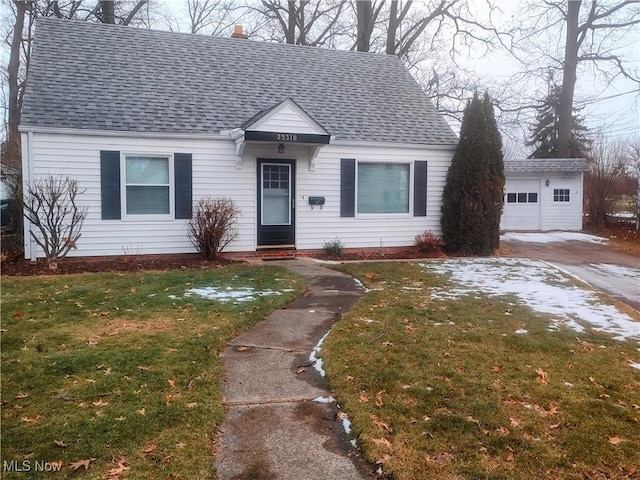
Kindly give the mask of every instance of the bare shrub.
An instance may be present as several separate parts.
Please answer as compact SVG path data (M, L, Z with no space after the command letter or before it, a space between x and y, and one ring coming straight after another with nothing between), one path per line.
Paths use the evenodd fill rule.
M27 185L24 197L24 215L38 231L39 235L30 230L31 237L43 249L49 269L57 269L57 260L66 256L71 249L77 249L76 243L81 236L80 232L86 215L86 207L77 205L77 197L85 192L79 189L77 181L66 177L48 175L50 176L36 179L31 185Z
M216 198L206 197L198 200L195 205L193 215L188 225L188 231L189 237L193 244L206 260L216 260L225 247L239 235L236 225L240 210L230 198Z
M443 243L442 238L435 235L430 231L424 231L415 236L415 245L421 253L428 256L435 257L442 256L443 252L442 251Z
M334 258L342 258L344 248L341 241L337 237L333 240L328 240L324 242L323 247L324 254L329 257Z

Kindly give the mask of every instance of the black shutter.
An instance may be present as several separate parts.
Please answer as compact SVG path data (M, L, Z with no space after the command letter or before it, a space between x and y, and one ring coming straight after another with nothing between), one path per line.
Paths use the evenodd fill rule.
M121 219L121 213L120 178L120 151L100 151L101 192L101 216L102 220Z
M192 154L184 153L174 153L174 160L175 197L175 219L192 219Z
M413 216L426 216L427 212L427 161L414 161L414 201Z
M355 159L341 159L340 186L340 217L355 217Z

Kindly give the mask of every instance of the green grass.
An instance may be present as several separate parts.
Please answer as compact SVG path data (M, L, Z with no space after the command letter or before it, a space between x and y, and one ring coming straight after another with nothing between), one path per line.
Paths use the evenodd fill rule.
M362 280L372 290L336 325L324 344L322 353L330 386L343 410L349 415L358 444L368 459L379 464L395 479L530 479L637 478L640 462L640 371L629 367L629 361L640 362L639 346L631 342L617 342L604 335L581 334L571 331L549 332L546 318L524 307L514 306L515 298L463 298L456 300L430 300L429 288L446 286L447 281L418 266L406 263L347 264L340 268ZM402 288L419 284L424 290L407 290ZM514 334L517 329L529 330L525 335Z
M34 472L36 461L63 461L64 467L57 477L106 478L119 461L130 470L125 473L127 479L205 479L214 477L215 432L224 415L220 389L222 370L219 355L225 344L238 334L299 295L305 288L301 278L275 267L232 266L218 269L136 273L91 274L27 278L2 277L2 438L1 458L3 462L27 461L31 467L30 478L46 478L55 474ZM254 287L260 290L293 290L278 296L264 296L248 302L224 303L195 296L184 298L185 289L206 286ZM71 463L92 458L89 469L71 470ZM25 478L26 474L2 472L2 478Z

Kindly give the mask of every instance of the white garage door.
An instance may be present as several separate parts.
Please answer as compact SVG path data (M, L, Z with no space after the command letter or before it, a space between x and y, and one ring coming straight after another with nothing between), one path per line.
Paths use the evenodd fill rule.
M540 188L540 179L507 179L505 187L505 200L503 214L501 220L501 229L506 230L540 230L540 213L541 209Z

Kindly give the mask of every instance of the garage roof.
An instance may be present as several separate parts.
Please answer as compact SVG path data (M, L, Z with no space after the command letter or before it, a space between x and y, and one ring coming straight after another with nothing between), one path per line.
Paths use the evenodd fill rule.
M529 159L507 160L504 161L505 172L582 172L587 170L587 163L586 159L580 158L551 158L547 159Z

